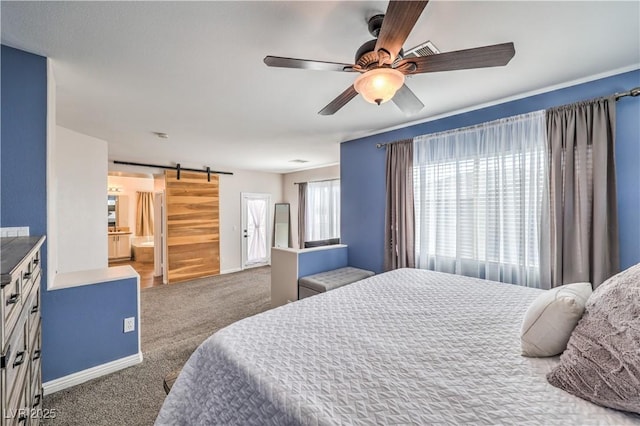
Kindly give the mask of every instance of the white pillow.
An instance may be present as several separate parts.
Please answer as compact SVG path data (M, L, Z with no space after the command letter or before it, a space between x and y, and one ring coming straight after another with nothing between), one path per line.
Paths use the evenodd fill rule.
M583 314L587 300L593 291L590 283L574 283L565 285L546 291L535 299L529 307L523 319L521 334L522 355L530 357L548 357L558 355L566 349L567 343L573 330Z

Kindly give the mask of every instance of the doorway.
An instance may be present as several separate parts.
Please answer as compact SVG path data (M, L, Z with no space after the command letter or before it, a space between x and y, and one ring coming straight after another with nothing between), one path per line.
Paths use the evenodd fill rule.
M165 214L165 191L160 191L155 193L154 202L154 277L162 277L162 284L168 284L167 270L164 266L167 262L167 253L165 249L166 221L164 220Z
M270 263L270 252L269 211L271 203L271 198L270 194L253 193L241 193L241 200L242 222L242 269L266 265Z
M159 227L162 228L165 222L163 216L156 213L163 213L155 209L155 198L164 188L164 182L152 174L110 171L107 178L108 190L107 202L108 218L106 231L108 235L109 247L108 266L121 266L128 265L134 268L140 277L140 288L152 287L163 284L162 276L157 276L156 269L157 258L155 253L158 246L154 240ZM145 215L147 228L143 226L144 222L140 220L140 212L145 205L148 213ZM140 194L148 194L146 202L142 202ZM149 199L153 200L151 209L149 209ZM152 216L153 226L147 218Z

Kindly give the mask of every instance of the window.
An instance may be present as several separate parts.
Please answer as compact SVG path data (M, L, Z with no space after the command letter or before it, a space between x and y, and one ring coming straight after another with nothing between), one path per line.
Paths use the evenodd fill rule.
M317 182L309 182L307 185L305 223L305 241L312 241L333 239L340 237L340 179Z
M543 112L537 112L469 128L416 138L414 149L414 177L416 232L416 263L417 267L531 286L539 286L539 258L540 220L545 179L545 129Z

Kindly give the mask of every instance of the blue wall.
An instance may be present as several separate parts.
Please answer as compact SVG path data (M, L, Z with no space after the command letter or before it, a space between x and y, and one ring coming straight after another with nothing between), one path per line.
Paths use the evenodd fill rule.
M299 253L298 258L298 278L326 271L342 268L348 266L348 254L347 247L340 247L336 248L308 251Z
M46 125L47 103L47 66L45 58L2 46L1 55L1 141L0 151L1 161L0 177L1 181L0 221L1 227L30 226L31 235L42 235L46 233Z
M47 320L43 321L42 330L51 344L44 348L43 357L43 383L50 380L134 354L138 353L138 323L135 332L123 333L123 318L136 316L137 308L137 283L135 278L128 279L66 289L50 291L47 295Z
M46 125L47 103L47 67L46 58L2 45L1 50L1 123L0 156L0 225L4 227L17 226L29 226L31 235L43 235L47 233L46 186ZM137 283L134 279L117 281L61 290L47 291L46 246L43 251L41 291L42 321L42 380L47 381L127 356L138 353L138 332L123 334L123 318L133 316L137 318Z
M349 265L379 272L383 271L384 216L385 204L385 149L376 149L375 144L395 141L407 138L478 124L484 122L620 92L640 85L640 69L618 75L485 108L346 142L341 145L341 240L349 246ZM640 99L627 97L617 101L617 128L616 151L621 264L623 269L640 261Z

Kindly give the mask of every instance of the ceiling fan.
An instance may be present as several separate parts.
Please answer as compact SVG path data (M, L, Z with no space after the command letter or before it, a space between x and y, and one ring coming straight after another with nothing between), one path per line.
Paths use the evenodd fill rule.
M354 64L339 63L271 56L265 56L264 61L267 66L276 67L360 73L353 84L321 110L318 115L332 115L345 105L359 93L369 102L379 104L392 100L404 113L414 113L419 111L425 106L410 89L404 84L405 76L425 73L500 66L506 65L515 54L514 44L511 42L432 55L404 58L402 47L429 0L425 1L390 1L385 15L376 15L369 19L369 31L376 38L363 44L357 51Z

